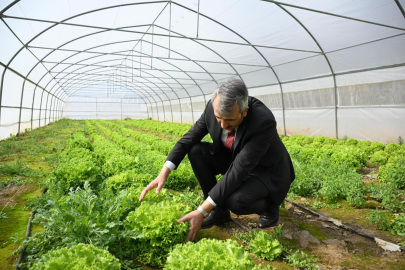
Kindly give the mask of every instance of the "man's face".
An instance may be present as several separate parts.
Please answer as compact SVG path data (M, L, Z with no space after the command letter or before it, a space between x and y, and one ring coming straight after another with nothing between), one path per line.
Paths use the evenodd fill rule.
M214 112L216 119L223 129L225 129L229 131L233 130L241 124L244 118L247 114L248 108L242 113L240 113L240 108L238 103L237 102L231 107L233 111L233 113L225 116L220 114L217 109L219 105L220 96L216 96L213 102L213 106Z

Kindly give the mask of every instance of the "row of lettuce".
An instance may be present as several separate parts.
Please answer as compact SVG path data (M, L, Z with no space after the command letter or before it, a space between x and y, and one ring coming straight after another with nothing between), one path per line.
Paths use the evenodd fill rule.
M35 269L136 269L134 260L150 265L167 269L222 269L226 267L232 269L262 269L262 265L256 265L247 251L235 241L203 240L196 244L192 243L184 244L189 227L188 223L177 223L177 219L194 209L201 203L202 198L198 191L179 193L163 189L161 193L149 192L144 201L139 202L140 194L145 186L162 167L167 153L166 142L105 121L86 121L87 131L81 130L74 132L65 149L59 156L58 167L50 174L48 179L44 184L48 189L47 193L32 200L29 205L37 212L34 222L42 224L44 230L25 240L20 249L25 247L28 255L28 266ZM196 186L196 181L187 160L176 171L168 184L172 181L171 188L179 190ZM193 254L211 253L213 249L218 255L207 260L207 256L189 256Z
M405 214L393 215L393 213L405 213L405 190L405 144L390 143L386 145L380 142L361 141L350 138L343 140L321 136L314 137L298 135L288 137L279 135L292 158L297 176L291 187L290 195L309 196L317 197L317 206L324 205L330 206L337 203L338 199L344 199L351 205L358 207L373 207L367 204L368 201L378 201L379 205L372 206L381 209L370 212L370 220L379 227L397 234L405 236L405 227L400 224L405 224ZM123 120L115 121L117 125L155 131L164 132L168 134L176 134L175 130L181 131L178 135L184 134L189 126L183 124L184 128L179 128L182 124L172 123L162 123L150 120ZM378 168L378 181L363 182L361 171L365 168ZM319 199L326 200L328 204L320 203ZM376 217L385 217L382 221ZM381 227L381 223L386 224Z

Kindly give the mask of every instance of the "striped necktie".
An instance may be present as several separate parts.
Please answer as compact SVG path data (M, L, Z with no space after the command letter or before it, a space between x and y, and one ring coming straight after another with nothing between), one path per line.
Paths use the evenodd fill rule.
M225 141L225 142L224 146L229 149L232 150L233 143L235 138L236 131L234 130L230 131L228 131L228 135Z

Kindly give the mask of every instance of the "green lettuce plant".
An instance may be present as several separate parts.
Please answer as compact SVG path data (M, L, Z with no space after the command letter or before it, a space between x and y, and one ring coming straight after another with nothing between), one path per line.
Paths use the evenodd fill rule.
M42 256L30 269L33 270L40 270L63 269L70 270L68 269L87 270L121 270L121 265L118 259L105 250L97 248L92 245L86 244L79 244L68 248L62 248L50 251Z
M258 269L254 263L248 252L244 251L243 247L235 241L229 239L225 241L210 239L203 239L197 243L188 242L187 244L175 246L169 254L167 258L167 262L164 269L167 270L184 270L188 269L209 270L237 269L239 270Z
M125 235L129 242L129 246L138 259L143 262L150 265L162 267L166 261L167 255L173 246L177 244L184 243L187 234L189 230L189 223L177 223L177 219L183 216L192 210L181 203L165 200L157 203L153 202L144 202L134 211L128 214L125 223L126 232Z
M385 145L383 143L379 142L372 142L368 148L368 151L370 155L371 155L378 151L383 151L385 147Z
M145 186L151 182L154 178L151 174L144 174L140 173L136 170L128 170L112 176L106 179L103 183L104 187L111 190L116 191L122 190L132 186Z
M388 143L385 148L384 151L388 153L390 155L391 155L396 152L400 150L401 148L399 144L393 143Z
M378 151L373 154L370 159L370 163L375 164L383 165L386 164L388 159L389 155L387 152L380 150L382 151Z
M260 231L254 235L253 239L249 242L248 249L256 256L271 261L277 258L281 255L283 251L283 247L280 242L276 239L273 239L273 237L267 233L262 231Z

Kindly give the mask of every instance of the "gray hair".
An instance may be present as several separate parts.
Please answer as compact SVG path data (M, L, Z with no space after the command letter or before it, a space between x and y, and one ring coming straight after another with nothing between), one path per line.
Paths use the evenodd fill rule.
M248 106L248 90L245 84L242 80L238 79L229 79L224 83L220 84L218 88L213 92L211 100L214 101L215 97L220 96L219 104L218 109L219 113L226 116L235 113L231 108L237 101L238 105L239 103L240 113L244 112Z

